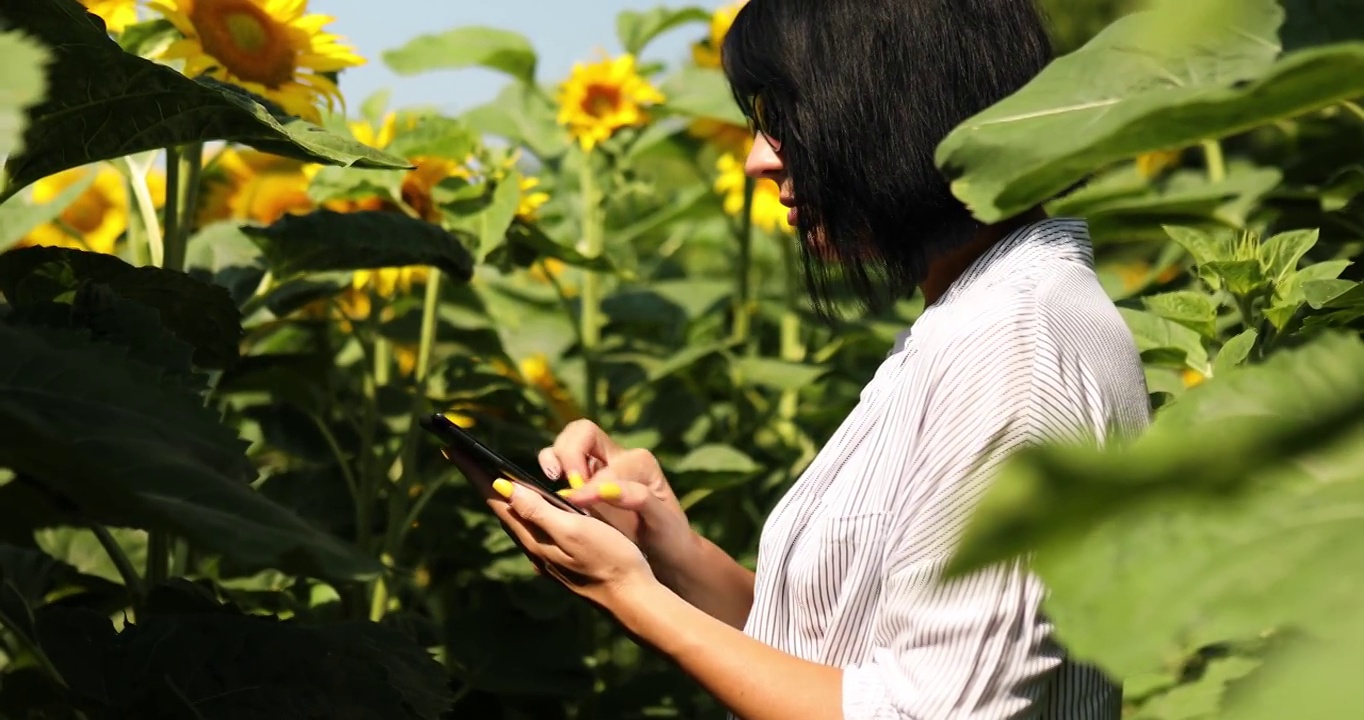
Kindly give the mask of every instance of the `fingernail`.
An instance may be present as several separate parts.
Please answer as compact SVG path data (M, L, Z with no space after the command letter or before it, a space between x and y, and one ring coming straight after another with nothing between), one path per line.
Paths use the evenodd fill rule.
M568 480L571 489L576 489L582 487L586 482L580 473L575 471L569 473Z
M622 489L618 484L609 482L601 485L599 491L600 497L606 500L615 500L622 498Z
M558 490L557 493L558 495L566 498L572 495L576 491L572 488Z
M449 461L453 462L453 457L451 451L445 447L441 447L440 450L441 454Z
M558 480L561 475L562 471L559 467L550 466L544 469L545 474L549 480Z
M514 489L512 483L504 479L497 479L492 484L493 489L499 494L508 499L511 497Z

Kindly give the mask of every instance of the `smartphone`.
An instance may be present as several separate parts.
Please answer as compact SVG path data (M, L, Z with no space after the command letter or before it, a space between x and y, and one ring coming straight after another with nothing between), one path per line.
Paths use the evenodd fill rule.
M556 488L546 480L521 468L480 441L439 412L419 419L419 424L426 430L437 436L447 447L468 457L472 457L480 466L494 475L498 475L538 492L552 504L564 510L586 515L586 511L576 506L557 494Z

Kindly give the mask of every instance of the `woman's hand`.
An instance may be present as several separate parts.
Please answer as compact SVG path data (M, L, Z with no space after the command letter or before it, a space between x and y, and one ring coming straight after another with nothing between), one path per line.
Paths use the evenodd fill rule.
M578 420L568 425L556 439L554 445L541 451L538 458L545 474L552 479L567 478L571 489L564 495L574 504L594 512L632 540L645 552L654 570L666 584L671 585L670 578L680 573L693 561L698 549L697 537L654 456L644 449L623 449L595 424L587 420Z
M497 496L487 498L489 506L540 571L557 579L576 593L613 612L628 598L640 596L640 590L656 583L648 563L638 547L620 532L599 519L566 511L552 505L537 492L504 479L497 479L490 486Z

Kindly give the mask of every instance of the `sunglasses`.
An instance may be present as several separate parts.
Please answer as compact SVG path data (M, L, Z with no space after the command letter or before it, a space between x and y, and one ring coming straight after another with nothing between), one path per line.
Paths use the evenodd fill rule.
M780 113L767 102L762 95L757 94L750 104L752 115L748 120L748 128L751 133L760 133L765 136L774 149L779 149L783 141L782 123Z

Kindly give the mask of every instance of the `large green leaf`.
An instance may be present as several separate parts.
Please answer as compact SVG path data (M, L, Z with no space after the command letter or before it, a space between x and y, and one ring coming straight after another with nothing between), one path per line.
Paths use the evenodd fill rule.
M535 86L521 83L513 83L507 85L492 102L471 109L461 116L471 129L481 133L501 137L518 144L523 144L541 159L555 158L563 154L569 147L569 135L557 122L555 107L545 91Z
M1356 571L1364 559L1364 483L1358 473L1364 401L1364 344L1356 337L1326 335L1305 346L1277 354L1263 364L1230 371L1193 389L1162 411L1150 429L1134 443L1106 451L1059 447L1024 452L1013 459L980 506L956 562L962 569L1030 550L1053 595L1047 606L1065 642L1078 656L1095 660L1119 676L1163 671L1198 647L1227 640L1248 639L1284 625L1329 632L1342 610L1354 607L1363 586Z
M708 21L711 13L704 8L695 6L675 9L664 6L659 6L647 11L624 10L617 15L617 36L625 52L637 55L655 38L660 35L687 23Z
M199 397L163 381L152 368L129 360L117 346L92 342L78 333L0 325L0 425L5 428L6 442L0 445L0 465L28 475L66 496L90 518L113 525L171 529L205 551L222 554L250 567L275 567L292 572L338 578L370 576L380 569L375 561L302 521L299 517L267 501L247 484L257 473L243 454L245 444L220 423Z
M198 281L184 273L153 267L134 267L114 256L63 248L38 246L18 249L0 255L0 291L14 304L51 301L87 282L105 285L117 295L156 310L163 325L179 339L194 348L194 362L201 367L222 368L235 361L242 332L240 312L224 288Z
M26 125L25 114L28 109L40 101L45 91L44 65L48 62L48 54L44 48L17 32L8 31L0 33L0 158L22 151L21 139Z
M243 226L242 230L258 244L273 272L280 276L308 272L353 270L422 265L434 266L463 281L472 278L473 260L469 251L456 236L438 226L397 213L381 211L346 213L321 210L305 215L287 215L268 227Z
M241 718L383 718L436 720L449 710L452 701L444 670L427 652L397 631L368 621L329 626L309 626L256 615L246 615L229 606L219 606L183 580L170 587L156 588L147 609L117 632L108 618L86 611L52 608L38 613L38 627L43 646L78 698L78 704L97 717L195 717L210 720ZM167 707L180 707L182 713L168 714Z
M718 70L709 68L688 67L668 77L659 87L666 100L665 106L669 111L691 117L717 120L743 126L747 122L735 101L731 90L723 73Z
M31 34L49 48L55 61L49 67L49 95L29 111L23 152L10 157L6 164L10 192L58 171L106 159L198 141L234 140L274 153L326 164L397 168L410 167L407 162L296 118L273 114L244 91L207 80L193 81L172 69L125 52L105 31L102 21L87 12L76 0L8 0L0 6L0 22Z
M1103 165L1149 151L1187 146L1208 138L1223 137L1364 94L1364 44L1341 44L1294 52L1273 63L1279 47L1274 35L1283 13L1272 0L1220 0L1198 3L1165 0L1157 9L1124 17L1075 54L1060 58L1018 93L961 124L938 148L937 162L952 182L954 192L983 220L995 222L1050 198Z
M537 58L533 45L521 34L501 29L469 25L436 35L429 34L416 37L398 49L386 51L383 55L384 62L398 75L412 75L434 70L482 67L502 72L524 83L533 83L537 64Z

